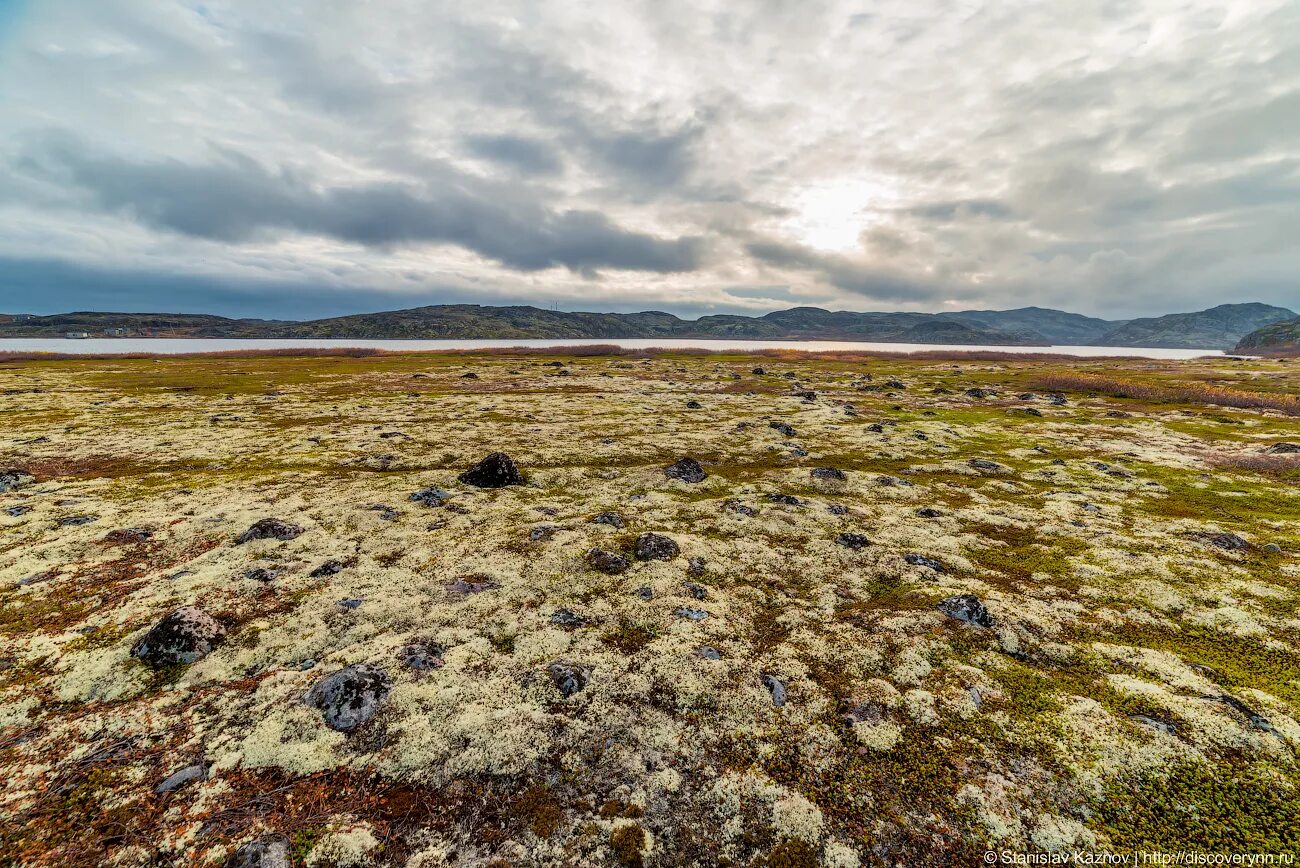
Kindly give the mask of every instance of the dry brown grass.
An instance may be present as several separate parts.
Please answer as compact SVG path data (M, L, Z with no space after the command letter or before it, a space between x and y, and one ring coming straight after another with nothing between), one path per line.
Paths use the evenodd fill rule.
M1280 411L1288 415L1300 415L1300 398L1289 395L1261 393L1200 384L1186 385L1174 387L1158 386L1125 379L1073 374L1051 374L1037 379L1032 383L1035 387L1046 390L1074 390L1154 402L1202 404L1247 409L1264 409Z

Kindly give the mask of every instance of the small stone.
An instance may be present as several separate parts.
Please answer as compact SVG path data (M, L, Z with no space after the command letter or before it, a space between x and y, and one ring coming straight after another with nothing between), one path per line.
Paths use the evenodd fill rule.
M634 547L634 554L637 559L642 561L657 560L671 560L679 556L680 549L677 543L670 538L659 534L651 533L643 533L637 537Z
M707 474L696 459L684 457L663 470L666 477L688 483L698 483L707 478Z
M796 429L792 426L786 423L777 421L773 421L769 423L769 427L777 431L786 437L796 437Z
M1007 471L1008 468L997 462L981 458L972 458L967 463L969 466L983 472L998 473Z
M328 577L336 574L340 572L345 568L345 564L338 560L328 560L310 572L308 577L317 578Z
M940 573L947 573L946 569L942 563L935 559L916 553L906 553L903 557L906 562L912 565L925 567Z
M705 559L701 557L693 557L688 559L687 573L693 576L700 576L705 573L706 565Z
M345 598L340 600L336 603L342 608L351 611L358 609L364 602L364 600L357 598Z
M303 528L297 525L289 523L277 518L265 518L256 522L247 530L236 538L236 544L244 544L255 540L274 539L284 541L291 540L303 533Z
M111 531L105 535L103 542L115 545L126 545L142 543L149 540L153 535L153 531L145 528L126 528Z
M862 533L846 532L837 535L835 539L835 543L852 550L861 550L871 545L870 539Z
M922 518L931 519L942 517L944 514L941 510L930 507L923 507L915 510L915 515Z
M1269 454L1300 454L1300 444L1285 442L1279 442L1268 447L1265 452Z
M698 401L694 400L690 400L685 405L687 409L702 409L703 405Z
M991 627L994 622L992 617L983 603L978 597L972 594L963 594L946 598L937 605L938 609L949 617L964 623L985 627Z
M848 478L847 474L843 471L837 468L829 467L819 467L811 470L810 475L813 479L821 481L846 482Z
M796 497L791 495L779 493L772 493L767 496L767 501L778 504L793 506L801 506L801 501Z
M706 660L721 660L721 653L711 646L700 646L695 652L697 657Z
M762 684L769 691L772 701L774 707L781 707L786 703L787 695L787 690L785 684L778 678L770 674L764 673L760 678Z
M448 492L440 488L430 486L420 489L409 496L409 500L420 503L426 507L434 508L443 506L451 496Z
M191 782L206 778L206 766L202 764L194 764L182 768L174 772L156 786L154 792L161 795L172 792Z
M849 510L846 506L836 503L832 503L827 506L827 511L831 514L837 516L842 516L848 514Z
M16 469L8 469L0 472L0 493L16 490L32 484L35 480L33 475L22 470Z
M1128 718L1140 724L1164 733L1170 735L1174 735L1176 731L1176 726L1172 723L1145 715L1139 714L1129 714Z
M1251 543L1236 534L1228 533L1194 532L1188 535L1192 538L1226 551L1245 551L1252 548Z
M446 664L442 657L446 650L442 645L429 641L420 640L408 643L399 650L397 656L404 667L419 672L426 672L441 668Z
M697 600L704 600L708 598L708 589L698 583L686 582L683 587L691 597Z
M567 609L558 609L549 618L551 624L567 629L575 629L586 625L588 620Z
M863 723L874 726L883 722L888 718L887 711L882 704L872 701L867 701L856 705L842 716L843 722L850 727L858 723Z
M371 720L391 692L391 681L383 669L367 664L357 664L340 670L318 681L304 697L304 702L320 711L327 727L336 731L349 733Z
M648 586L643 586L635 590L633 594L643 600L649 601L655 596L652 588Z
M82 515L62 518L57 520L57 525L62 527L73 526L80 526L92 523L98 520L96 516Z
M750 517L756 516L756 512L753 508L748 506L737 500L729 499L724 502L722 506L723 511L728 513Z
M624 518L620 513L612 511L606 511L598 514L592 519L593 523L605 525L621 529L626 526L626 522Z
M487 575L475 574L458 577L447 585L447 592L454 596L463 597L492 590L498 587L497 582Z
M965 390L965 394L971 398L980 399L985 399L992 396L995 393L978 387Z
M549 540L561 529L554 525L540 525L531 529L529 535L530 541L538 542Z
M765 368L761 367L754 367L751 372L754 375L758 376L762 376L766 374Z
M282 839L251 842L240 847L225 862L223 868L290 868L289 843Z
M709 613L706 611L689 607L679 607L674 611L678 616L694 621L701 621L709 618Z
M627 557L599 548L593 548L586 553L584 560L591 569L610 575L618 575L630 568L631 564Z
M4 510L5 513L11 517L19 517L26 514L32 510L32 507L27 505L16 505L18 506L9 507Z
M1282 547L1276 543L1269 543L1262 546L1261 549L1266 552L1272 554L1282 554Z
M211 616L196 606L186 606L173 611L158 622L133 646L131 654L152 668L157 669L180 664L192 664L208 654L225 638L226 629Z
M266 583L273 581L280 575L280 571L261 567L247 569L243 574L245 579Z
M553 684L563 696L570 697L583 689L588 684L590 677L590 669L567 661L556 661L549 664L547 668Z
M500 488L513 485L523 485L525 480L513 460L504 452L493 452L469 469L458 476L459 482L481 488Z

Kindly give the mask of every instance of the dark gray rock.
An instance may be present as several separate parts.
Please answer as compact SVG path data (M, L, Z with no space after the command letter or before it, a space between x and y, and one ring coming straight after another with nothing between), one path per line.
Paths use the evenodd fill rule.
M587 619L579 615L568 609L558 609L549 618L551 624L566 629L576 629L587 624Z
M451 595L463 597L492 590L498 587L498 583L489 576L478 574L458 577L447 585L447 590Z
M765 368L761 367L754 367L751 372L754 375L758 376L762 376L766 374Z
M537 526L531 529L529 535L529 539L535 542L548 541L560 530L559 526L546 524Z
M767 501L778 504L793 506L799 506L803 503L796 497L791 495L780 493L772 493L767 496Z
M1128 715L1128 719L1147 727L1173 736L1176 732L1176 726L1171 722L1151 717L1146 715L1133 713Z
M446 649L440 644L427 640L418 640L405 644L398 652L398 659L405 668L418 672L425 672L442 668L445 664L443 659Z
M836 544L854 550L861 550L871 545L870 539L862 533L846 532L837 535L834 540Z
M991 391L980 388L972 388L965 390L965 394L970 397L977 399L985 399L993 396L995 394Z
M941 510L929 507L923 507L915 510L915 515L922 518L931 519L942 517L944 514Z
M1245 539L1235 534L1228 533L1194 532L1189 534L1191 538L1226 551L1246 551L1251 549L1252 545Z
M949 617L962 622L982 627L993 627L994 620L981 600L973 594L963 594L946 598L937 604L937 608Z
M606 525L620 529L626 527L626 522L624 518L620 513L613 511L606 511L598 514L592 519L593 523Z
M346 610L353 611L359 608L364 602L364 600L359 598L346 598L338 600L337 605Z
M995 473L1007 472L1008 468L1006 466L991 460L980 458L974 458L967 461L967 465L982 472Z
M1282 442L1271 445L1264 451L1269 454L1300 454L1300 444L1285 442Z
M761 683L769 691L772 701L774 707L782 707L786 703L787 697L787 689L784 683L774 675L765 673L760 676Z
M391 681L384 669L368 664L357 664L340 670L318 681L305 695L303 701L320 711L327 727L336 731L349 733L373 719L391 691Z
M646 601L653 599L654 595L653 589L648 586L642 586L635 591L634 595Z
M417 502L429 508L434 508L443 506L451 497L450 493L440 488L430 486L420 489L409 496L410 501Z
M166 794L174 791L194 781L206 778L207 771L205 764L197 763L182 768L172 773L154 788L156 794Z
M83 515L65 517L57 520L57 525L61 527L76 526L80 526L92 523L98 520L97 516Z
M35 480L34 476L22 470L16 469L8 469L0 472L0 493L16 490L32 484Z
M827 506L827 511L833 515L840 516L847 515L849 511L848 507L837 503L832 503Z
M155 669L195 662L208 654L223 641L226 631L222 625L207 613L195 606L186 606L173 611L158 622L133 646L131 654L150 667Z
M729 499L724 502L722 506L723 511L733 514L751 517L756 516L756 510L749 506L737 500Z
M769 427L777 431L786 437L796 437L796 429L792 426L786 423L777 421L773 421L769 423Z
M916 553L906 553L903 557L906 562L912 565L925 567L940 573L946 573L946 569L942 563L933 558Z
M644 561L655 560L672 560L680 555L680 549L677 543L669 537L654 533L643 533L637 537L634 547L634 554L636 559Z
M524 484L525 480L515 463L508 455L502 452L493 452L469 469L458 476L460 482L472 486L491 489Z
M11 517L19 517L26 514L32 510L32 507L27 505L16 505L18 506L9 507L4 510L5 514Z
M694 458L684 457L664 468L664 475L669 478L678 480L687 483L698 483L703 481L707 478L707 474L699 463Z
M829 467L820 467L810 470L810 476L815 480L821 481L842 482L846 482L848 478L847 474L843 471L837 468Z
M240 847L225 862L223 868L290 868L289 847L287 840L278 839L251 842Z
M563 696L570 697L586 687L590 679L590 670L586 667L566 661L554 661L548 665L547 669L553 684Z
M336 560L328 560L310 572L308 577L317 578L328 577L336 574L342 571L346 566L342 561Z
M129 545L143 543L152 538L154 532L147 528L124 528L114 530L105 535L103 542L114 545Z
M265 518L258 521L236 538L236 544L242 544L257 540L274 539L283 541L292 540L303 533L303 527L275 518Z
M709 613L706 611L689 607L678 607L674 612L680 617L695 621L703 621L709 617Z
M244 573L244 578L251 580L265 583L269 583L275 579L280 575L280 571L263 567L249 568Z
M586 553L584 560L591 569L610 575L618 575L629 569L631 564L627 558L612 552L598 548L593 548Z
M694 400L690 400L685 405L687 409L702 409L703 405L698 401Z
M697 657L706 660L721 660L721 653L711 646L700 646L695 652Z

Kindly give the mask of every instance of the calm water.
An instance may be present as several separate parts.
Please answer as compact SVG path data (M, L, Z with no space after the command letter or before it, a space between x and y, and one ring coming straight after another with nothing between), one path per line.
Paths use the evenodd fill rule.
M665 348L695 348L713 350L787 349L809 351L876 351L899 352L944 351L997 351L1015 353L1052 353L1084 357L1125 356L1158 359L1186 359L1204 356L1224 355L1221 351L1150 348L1075 346L1053 346L1049 347L949 345L872 342L776 340L616 339L520 340L512 339L448 340L284 339L210 339L110 338L71 339L51 338L47 339L0 339L0 351L72 353L145 353L158 355L239 350L337 348L357 347L399 351L439 350L469 350L506 347L545 348L569 346L612 345L630 349Z

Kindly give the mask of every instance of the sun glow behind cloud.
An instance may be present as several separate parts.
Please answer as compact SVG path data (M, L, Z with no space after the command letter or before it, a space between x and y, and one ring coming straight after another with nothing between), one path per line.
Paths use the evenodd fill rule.
M780 229L803 243L818 250L847 253L860 250L862 231L880 222L880 209L897 201L897 194L883 180L872 178L842 178L807 187L794 198L792 209L796 213L782 222Z

